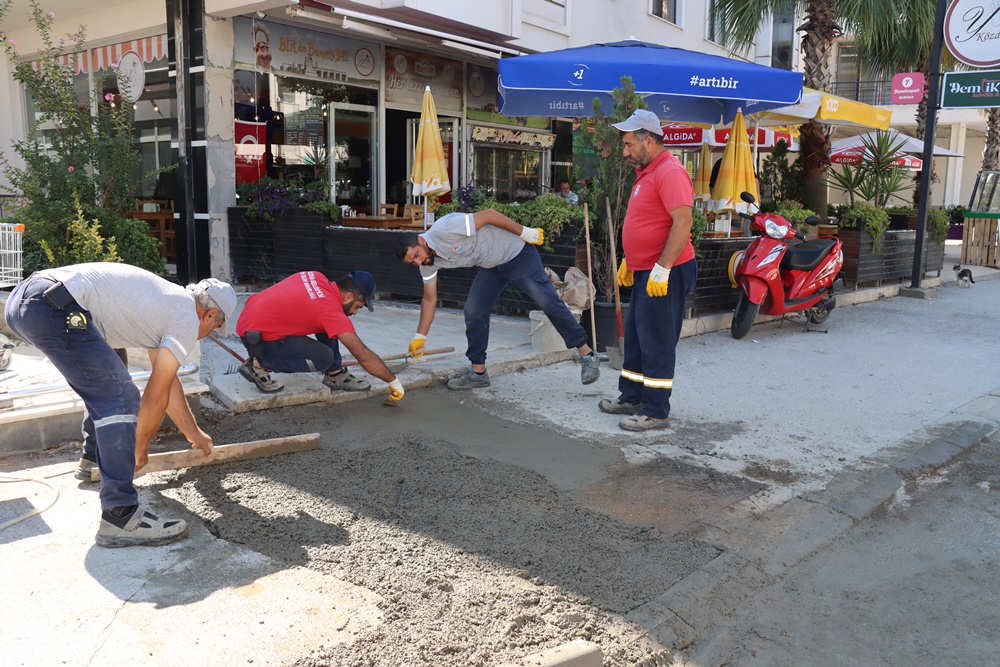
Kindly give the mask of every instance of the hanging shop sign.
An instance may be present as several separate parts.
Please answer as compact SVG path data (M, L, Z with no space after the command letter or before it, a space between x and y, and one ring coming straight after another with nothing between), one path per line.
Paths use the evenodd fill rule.
M405 104L420 108L425 87L430 86L436 108L439 113L444 110L455 113L461 113L463 106L463 92L464 86L463 63L437 56L392 48L386 48L385 91L386 102L392 104Z
M967 72L949 72L944 74L942 88L942 108L1000 108L1000 70L980 70Z
M472 127L472 141L477 142L497 143L510 145L527 146L537 148L550 149L554 145L555 135L538 133L512 129L476 126Z
M986 0L954 0L947 11L944 24L944 37L948 48L959 61L974 67L989 67L1000 66L1000 4Z
M234 58L238 66L262 72L270 72L342 83L379 81L379 45L335 35L244 17L234 17Z

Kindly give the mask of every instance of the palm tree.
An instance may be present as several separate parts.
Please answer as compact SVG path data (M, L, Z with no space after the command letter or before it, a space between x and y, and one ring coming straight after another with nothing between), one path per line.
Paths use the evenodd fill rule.
M983 154L982 170L995 170L1000 169L1000 108L993 108L988 111L987 115L988 121L987 128L986 143Z
M727 38L727 46L737 53L745 52L754 43L762 18L794 7L800 10L806 20L796 31L802 34L802 55L805 86L829 92L832 74L833 53L837 38L846 32L854 34L857 42L859 60L867 68L878 72L907 71L926 61L930 54L935 0L714 0ZM826 215L827 199L825 172L829 166L829 130L814 120L800 127L800 158L803 173L804 205L822 217Z

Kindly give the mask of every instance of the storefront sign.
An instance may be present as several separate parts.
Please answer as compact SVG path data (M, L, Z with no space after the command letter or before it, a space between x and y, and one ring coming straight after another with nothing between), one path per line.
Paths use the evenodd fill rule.
M981 70L966 72L952 72L944 73L941 108L1000 108L1000 70Z
M378 48L376 44L363 42L340 36L306 30L300 28L243 17L234 17L235 43L235 59L238 65L262 72L271 72L346 83L353 81L378 81Z
M486 142L525 146L548 149L554 145L555 135L500 128L474 126L472 130L472 142Z
M387 103L396 104L407 104L420 108L425 87L430 86L439 115L443 110L459 114L463 108L464 70L461 62L448 59L437 56L390 48L386 50L385 94Z
M902 104L919 104L923 97L924 91L924 75L920 72L910 72L906 73L898 73L893 76L891 87L891 101L893 105Z
M944 36L948 48L958 60L974 67L991 67L1000 65L1000 5L994 0L954 0L947 12L944 25Z

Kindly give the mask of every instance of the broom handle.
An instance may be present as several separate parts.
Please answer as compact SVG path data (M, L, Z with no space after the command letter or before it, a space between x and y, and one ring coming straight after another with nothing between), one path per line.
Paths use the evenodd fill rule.
M591 255L591 247L588 203L584 201L584 213L585 231L586 251L588 275L588 291L593 284L593 279ZM590 306L590 315L592 339L592 351L596 354L597 343L596 338L596 325L595 310L596 306L595 301L596 294L592 290L589 295L591 303Z
M237 353L227 345L213 335L215 334L210 334L209 338L241 362L245 362L247 360ZM447 347L428 350L423 353L426 355L433 355L454 352L456 348L452 347ZM407 354L399 354L382 357L383 361L399 360L408 358L411 355ZM357 360L351 360L343 363L342 366L347 366L358 365Z
M616 248L616 241L614 229L611 223L612 219L612 213L610 205L610 200L606 196L606 204L610 246L612 258L611 267L615 269L618 267ZM618 332L618 338L623 338L623 329L621 309L621 301L619 285L616 274L614 281L614 291Z
M426 350L422 356L450 353L455 351L455 346ZM383 361L392 361L413 358L408 352L403 354L398 354L381 357ZM344 367L357 365L360 363L355 360L350 360L342 363Z

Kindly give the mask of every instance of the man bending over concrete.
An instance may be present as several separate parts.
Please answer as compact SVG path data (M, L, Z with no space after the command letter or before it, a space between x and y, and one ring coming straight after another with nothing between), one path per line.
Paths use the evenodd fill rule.
M93 465L100 470L102 515L95 543L105 547L148 546L168 544L187 536L189 528L184 520L158 518L141 505L133 481L135 471L147 465L149 444L166 412L191 443L209 456L213 450L212 438L198 427L176 373L182 363L197 350L197 341L222 326L236 308L236 295L230 285L211 278L183 288L138 267L115 263L89 263L37 271L16 286L6 304L4 316L11 330L46 355L84 402L84 455L80 469L89 481ZM147 348L152 370L142 396L114 348Z
M471 213L451 213L436 220L430 229L419 235L409 232L400 235L395 246L396 256L406 263L418 266L423 280L423 294L416 336L409 345L410 355L420 357L437 307L437 273L440 268L480 267L471 287L464 309L468 347L466 354L472 365L463 375L448 381L447 387L458 390L490 386L490 381L485 364L492 307L508 283L512 282L531 298L547 316L568 347L577 347L581 356L581 378L584 385L594 383L600 376L598 357L588 345L586 333L557 293L545 272L536 247L544 242L542 229L525 227L493 209Z

